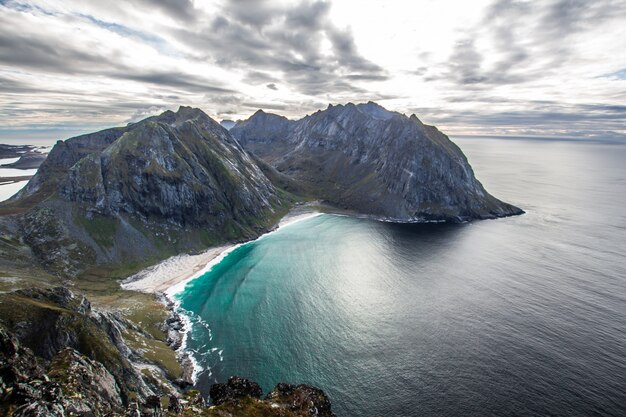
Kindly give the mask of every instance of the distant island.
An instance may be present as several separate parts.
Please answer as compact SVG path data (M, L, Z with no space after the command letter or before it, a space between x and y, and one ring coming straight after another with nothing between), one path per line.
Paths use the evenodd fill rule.
M205 263L217 255L203 256L213 247L251 240L272 229L295 208L363 216L388 222L462 222L518 215L524 211L490 195L479 182L462 151L434 126L425 125L414 115L407 117L370 102L332 106L296 121L259 110L247 120L218 123L198 108L182 107L134 123L57 142L47 158L21 156L22 165L43 160L36 174L14 198L0 204L0 245L2 268L12 279L2 281L0 332L3 360L12 376L2 382L3 414L19 410L16 415L66 415L92 409L95 415L120 415L125 412L146 415L178 415L184 411L216 415L233 407L244 407L252 414L291 416L331 416L330 403L322 391L311 386L280 384L262 401L259 385L237 377L210 390L215 408L205 409L201 395L188 388L193 383L186 354L179 351L184 323L167 297L122 290L118 282L173 256L198 256ZM76 372L86 376L89 381L75 379Z

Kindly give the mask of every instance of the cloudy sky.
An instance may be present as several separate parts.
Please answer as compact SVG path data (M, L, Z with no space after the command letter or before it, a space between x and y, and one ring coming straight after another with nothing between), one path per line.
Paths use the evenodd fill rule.
M0 1L0 141L40 139L58 139L132 121L182 105L198 106L216 119L244 119L260 107L295 119L335 103L376 101L391 110L416 114L426 123L435 124L451 135L480 135L626 139L626 0L564 0L520 1L482 0L462 1L322 0L267 1L251 0L136 0L114 1L64 0Z

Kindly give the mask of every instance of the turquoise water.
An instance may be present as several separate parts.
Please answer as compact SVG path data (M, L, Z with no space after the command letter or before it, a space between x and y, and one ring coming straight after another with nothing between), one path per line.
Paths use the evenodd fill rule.
M626 415L626 258L622 247L626 238L625 145L468 139L458 141L486 187L496 195L529 211L526 216L456 225L398 225L326 214L297 223L236 249L209 272L190 283L179 297L193 324L187 346L203 369L198 376L199 388L206 394L211 384L235 375L253 378L268 392L277 382L310 383L327 391L338 416L497 415Z

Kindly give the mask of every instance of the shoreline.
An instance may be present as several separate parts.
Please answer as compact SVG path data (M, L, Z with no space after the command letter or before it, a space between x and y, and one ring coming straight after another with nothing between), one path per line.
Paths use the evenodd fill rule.
M316 217L324 213L306 208L295 208L282 218L278 223L275 228L254 239L241 243L220 245L208 249L200 254L194 255L183 254L170 257L127 278L120 283L122 289L153 294L160 298L162 302L169 312L167 323L169 337L172 341L170 347L178 354L179 362L183 368L184 379L195 386L198 373L204 370L197 362L191 353L187 351L187 341L192 324L191 318L180 306L180 301L176 299L176 295L183 292L188 283L200 277L217 265L229 254L240 246L256 241L282 228L310 218ZM171 319L182 322L182 326L178 328L171 327L169 323Z
M170 298L181 292L188 282L199 277L208 271L236 248L259 239L282 228L306 219L318 216L321 212L308 210L304 211L296 209L284 216L278 223L275 228L254 239L240 243L227 243L222 245L211 247L199 254L194 255L184 254L172 256L152 266L146 268L124 279L120 284L122 289L155 294L163 294Z

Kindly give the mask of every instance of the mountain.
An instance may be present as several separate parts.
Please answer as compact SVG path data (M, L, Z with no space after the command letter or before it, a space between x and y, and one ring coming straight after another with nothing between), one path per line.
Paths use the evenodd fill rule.
M198 109L183 107L122 127L108 129L58 142L28 184L13 198L0 204L0 232L8 238L0 242L1 263L13 270L35 263L56 276L74 277L91 272L121 277L172 255L197 251L218 243L246 240L257 236L273 227L295 201L320 199L336 208L393 221L460 221L500 217L523 213L518 209L491 196L478 181L461 150L434 127L425 125L414 115L407 117L371 103L333 106L296 121L259 110L247 120L239 122L229 131Z
M254 237L270 228L289 207L282 202L277 190L248 154L226 130L199 109L182 107L176 112L169 111L125 127L114 128L57 142L37 173L17 196L0 206L0 213L18 215L18 224L25 242L45 268L68 276L80 273L86 266L156 261L173 254L201 249L216 243Z
M225 119L220 122L220 125L226 129L227 130L229 130L237 123L231 120Z
M0 165L1 168L30 169L38 168L43 162L46 158L47 154L34 151L30 151L21 155L17 161L11 163Z
M524 213L520 209L497 199L489 194L475 177L472 169L461 150L434 126L425 125L414 115L407 117L399 113L389 111L375 103L369 102L365 104L330 105L327 109L295 121L259 110L248 119L237 123L230 131L243 147L274 168L302 185L310 197L323 199L337 207L390 220L403 221L459 221L502 217Z

